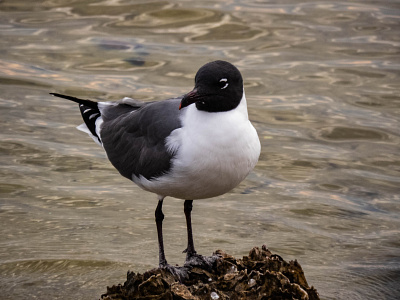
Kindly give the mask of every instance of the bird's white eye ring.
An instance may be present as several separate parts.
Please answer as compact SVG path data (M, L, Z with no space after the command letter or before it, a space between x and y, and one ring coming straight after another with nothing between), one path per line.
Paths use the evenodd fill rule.
M223 89L227 88L229 84L227 79L226 78L222 78L219 82L221 83L225 83L226 84L222 87L220 88Z

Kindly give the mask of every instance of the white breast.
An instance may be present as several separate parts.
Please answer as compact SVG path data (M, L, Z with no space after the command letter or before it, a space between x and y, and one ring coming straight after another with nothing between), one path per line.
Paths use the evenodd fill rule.
M192 200L214 197L226 193L238 185L254 167L258 160L261 146L256 131L248 119L246 98L243 92L243 97L238 107L232 111L213 113L198 111L194 104L186 108L182 118L182 127L173 131L166 141L170 151L177 151L172 163L172 167L169 173L151 181L144 178L133 178L133 181L143 188L160 195Z

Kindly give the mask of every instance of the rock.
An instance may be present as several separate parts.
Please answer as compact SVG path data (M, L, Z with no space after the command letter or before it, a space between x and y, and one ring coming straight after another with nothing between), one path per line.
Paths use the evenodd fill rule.
M107 287L107 293L100 297L104 300L113 300L117 299L126 300L131 299L150 300L162 299L197 300L254 299L291 300L295 299L304 300L319 300L319 296L315 288L308 285L303 271L300 265L296 260L287 262L282 259L279 255L273 254L264 245L261 249L256 247L250 250L249 254L241 259L237 259L221 250L217 250L211 259L207 258L203 259L208 262L203 268L198 261L192 265L187 263L182 267L174 267L154 269L141 274L137 274L133 272L128 272L126 283ZM184 271L185 277L179 276ZM211 269L209 262L213 261Z

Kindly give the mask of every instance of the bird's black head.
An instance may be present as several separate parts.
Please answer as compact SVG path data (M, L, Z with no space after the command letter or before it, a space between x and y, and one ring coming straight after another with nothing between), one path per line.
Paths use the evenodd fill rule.
M199 69L195 78L195 88L183 97L180 105L180 109L195 103L198 110L210 112L220 112L232 110L238 106L243 96L243 79L238 69L228 62L218 60L206 64Z

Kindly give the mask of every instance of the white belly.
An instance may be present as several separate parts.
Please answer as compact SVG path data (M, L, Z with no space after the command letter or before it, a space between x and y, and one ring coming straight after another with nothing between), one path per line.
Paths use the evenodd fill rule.
M134 178L134 182L145 189L163 196L170 196L182 199L194 200L219 196L233 189L243 180L254 167L258 160L260 152L260 143L256 131L249 121L247 115L246 99L244 95L241 104L234 110L221 113L211 113L198 111L194 105L189 106L182 119L183 127L175 130L167 140L167 144L176 154L172 162L172 167L169 173L156 179L150 181L143 178Z

